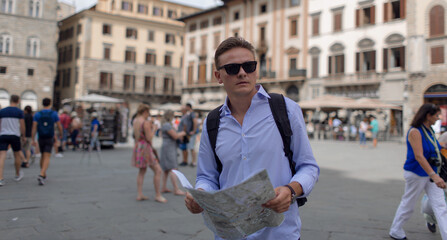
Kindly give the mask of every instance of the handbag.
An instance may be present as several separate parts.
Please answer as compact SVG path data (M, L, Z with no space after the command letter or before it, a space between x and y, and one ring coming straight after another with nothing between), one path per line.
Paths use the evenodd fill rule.
M439 176L446 182L447 182L447 149L442 149L440 150L441 154L440 153L442 163L441 164L439 172Z

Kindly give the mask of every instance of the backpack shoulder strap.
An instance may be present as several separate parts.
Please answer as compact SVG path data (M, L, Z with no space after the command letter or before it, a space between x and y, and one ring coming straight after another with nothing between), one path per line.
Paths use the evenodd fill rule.
M221 104L220 106L211 111L207 116L206 124L207 130L208 135L211 146L212 149L215 157L218 172L221 173L222 169L222 164L216 153L216 149L215 151L216 145L217 137L220 121L220 115L221 111L220 110L222 106Z
M289 161L290 168L293 176L296 172L295 169L295 165L293 161L293 153L290 148L292 132L288 116L287 111L285 100L282 94L269 93L270 97L269 102L270 108L276 124L280 133L281 137L283 141L284 152Z

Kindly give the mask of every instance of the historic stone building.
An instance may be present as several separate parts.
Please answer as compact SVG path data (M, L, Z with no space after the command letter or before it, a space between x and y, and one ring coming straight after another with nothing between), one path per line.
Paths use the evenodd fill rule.
M423 103L430 102L440 105L442 110L443 120L442 125L447 129L447 70L446 53L447 41L446 28L447 0L428 0L424 1L414 0L408 0L408 7L407 11L408 17L408 37L409 47L408 70L408 80L404 87L406 101L404 105L405 126L407 130L410 122L417 110Z
M223 5L182 18L186 25L185 46L185 56L183 68L183 90L182 101L192 103L194 108L206 110L224 102L225 93L214 77L214 52L219 43L230 36L239 36L251 42L256 49L256 58L258 62L259 82L269 91L282 93L298 102L303 92L303 84L306 76L307 58L307 19L308 0L286 0L282 1L268 0L255 0L251 1L235 0L225 0Z
M56 61L57 53L56 49L57 37L57 23L56 18L57 0L35 0L29 1L15 0L0 1L0 103L1 107L9 106L9 99L10 95L15 94L21 96L22 101L21 106L31 105L35 111L44 97L53 97L53 83L56 71Z
M92 8L78 13L61 21L58 48L58 59L57 76L55 80L55 98L57 103L66 98L76 98L91 93L95 93L124 99L131 104L131 110L137 104L144 102L157 105L168 102L180 102L181 94L181 74L180 70L183 59L184 23L176 20L179 17L195 13L198 9L177 4L158 0L99 0L97 4Z

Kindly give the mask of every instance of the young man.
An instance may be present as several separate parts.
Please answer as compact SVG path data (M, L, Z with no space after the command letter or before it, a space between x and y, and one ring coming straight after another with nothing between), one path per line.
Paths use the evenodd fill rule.
M371 115L370 118L370 124L369 129L371 129L373 142L373 147L376 148L377 146L377 140L379 129L379 125L377 119L376 120L375 116Z
M13 94L10 98L10 106L0 110L0 186L4 186L5 182L3 178L3 174L4 162L6 157L6 153L10 144L14 154L16 175L14 179L16 181L20 181L23 177L23 173L20 169L22 159L21 148L21 141L23 142L25 139L25 131L24 116L23 111L18 108L19 102L19 96Z
M304 121L301 110L297 104L289 98L285 99L292 132L290 148L293 152L296 174L292 175L288 159L285 155L281 136L273 118L268 100L269 96L261 85L256 85L257 74L254 48L250 43L240 38L230 37L221 43L215 52L215 62L216 70L214 74L219 83L222 84L227 94L226 100L221 109L220 122L215 151L222 164L222 169L219 173L214 155L206 128L206 119L203 125L202 135L199 150L196 188L205 191L224 189L237 185L255 173L266 168L277 196L262 205L279 213L285 213L285 220L280 226L262 229L250 235L245 239L291 239L296 240L300 238L301 223L297 204L292 203L295 197L306 197L311 191L319 176L319 169L312 152L308 138ZM186 195L185 204L190 212L196 214L203 211L190 194Z
M39 185L44 185L46 178L46 172L49 166L51 154L54 143L55 132L54 125L56 124L60 133L62 133L62 127L58 115L56 111L51 110L51 99L45 97L42 102L43 106L43 110L36 113L34 117L32 132L32 138L34 142L36 133L38 133L38 142L41 154L40 164L41 170L37 180ZM55 137L61 137L60 135Z
M71 122L71 119L69 115L68 114L67 110L64 109L62 113L59 117L61 124L63 128L62 138L61 143L60 152L62 152L66 150L66 146L69 134L69 130Z
M187 143L181 143L184 145L181 147L183 158L183 162L179 166L188 166L188 149L191 153L191 166L195 168L197 160L197 155L195 151L195 146L196 132L198 128L197 119L195 114L192 109L192 105L188 102L183 108L182 106L182 111L183 115L179 127L178 132L186 131L189 142Z

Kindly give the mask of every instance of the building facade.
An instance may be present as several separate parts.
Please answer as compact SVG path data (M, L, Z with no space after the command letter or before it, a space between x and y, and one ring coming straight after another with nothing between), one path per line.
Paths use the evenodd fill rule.
M446 32L447 0L430 0L424 1L408 0L408 35L409 43L408 76L408 80L404 86L405 96L407 100L404 105L404 113L407 129L412 118L418 109L423 103L430 102L434 103L440 106L442 111L443 119L442 125L447 129L447 66L446 57L447 37Z
M9 99L10 95L15 94L21 96L21 108L30 105L35 110L40 106L42 98L53 96L53 83L56 71L56 61L57 53L56 49L57 37L57 22L56 18L57 0L34 0L30 1L14 0L0 1L0 106L4 107L9 105Z
M284 1L262 0L245 1L240 0L223 1L223 5L182 18L185 23L186 30L185 39L185 56L183 68L183 88L182 101L192 103L194 108L206 110L223 103L226 95L223 89L214 77L214 52L218 45L225 39L231 36L239 36L249 41L254 45L256 52L256 59L259 64L257 69L259 77L258 81L268 91L282 93L298 102L303 92L303 86L306 74L307 60L307 7L308 0L288 0Z
M66 2L59 1L58 3L57 12L57 20L59 21L72 15L75 14L75 6Z
M191 14L198 11L198 9L168 2L153 0L99 0L96 6L83 11L61 21L58 48L58 65L55 86L55 98L57 103L66 98L76 98L91 93L95 93L124 99L132 105L136 105L142 102L153 104L159 104L167 102L180 102L181 94L180 82L181 76L180 70L183 56L184 23L174 19L184 15Z

